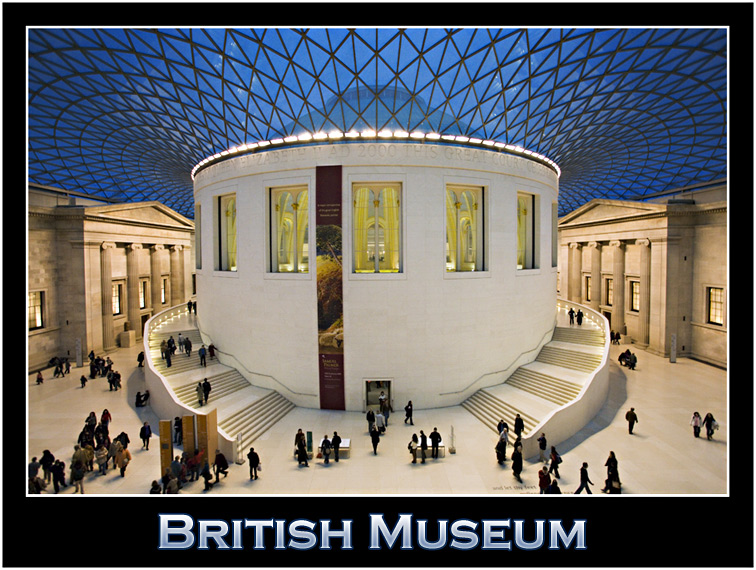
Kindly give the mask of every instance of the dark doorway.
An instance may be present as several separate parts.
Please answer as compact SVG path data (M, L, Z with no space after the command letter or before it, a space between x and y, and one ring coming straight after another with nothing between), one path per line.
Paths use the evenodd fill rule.
M391 389L391 380L381 379L377 379L375 380L366 380L365 383L366 392L365 399L367 409L376 412L380 409L380 402L382 398L382 392L386 402L390 404L392 403Z

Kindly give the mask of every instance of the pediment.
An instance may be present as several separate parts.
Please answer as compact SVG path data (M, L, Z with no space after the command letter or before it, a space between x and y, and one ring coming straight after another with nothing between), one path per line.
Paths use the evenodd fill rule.
M665 205L642 202L636 202L596 199L584 205L563 217L559 223L560 227L585 224L585 223L608 222L663 213L667 210Z
M158 202L143 202L139 203L119 204L87 208L87 216L92 217L103 218L109 220L121 222L133 222L143 224L187 228L194 228L194 223L170 208Z

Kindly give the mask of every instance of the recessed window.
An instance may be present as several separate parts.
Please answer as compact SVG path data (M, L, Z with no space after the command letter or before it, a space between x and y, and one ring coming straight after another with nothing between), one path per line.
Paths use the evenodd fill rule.
M528 194L518 193L517 198L517 269L532 269L537 267L535 252L535 196Z
M283 273L307 273L309 269L309 222L308 191L307 187L270 188L271 218L270 244L271 256L271 271Z
M201 207L198 203L195 207L195 216L194 220L195 226L195 265L196 269L201 269L202 263L201 230Z
M44 299L45 293L42 291L28 292L28 322L29 330L34 330L44 328L45 324L44 303Z
M139 305L140 309L146 308L146 300L148 295L147 291L148 283L146 280L140 280L139 287Z
M353 226L354 232L353 243L354 273L401 273L401 185L397 183L371 183L369 184L354 184L353 189Z
M715 287L707 287L707 301L708 309L707 324L724 325L724 289Z
M218 228L218 243L219 249L218 270L223 271L237 271L237 236L236 201L235 194L231 194L218 197L218 215L219 219Z
M605 293L606 305L612 306L613 302L613 279L606 279L605 286Z
M630 311L635 312L639 312L640 308L640 281L630 281L630 289L631 293L630 300Z
M591 301L591 276L586 276L585 279L585 300L589 302Z
M552 233L551 237L552 255L552 267L555 268L558 266L558 203L554 202L552 204Z
M122 314L123 309L122 296L123 288L122 284L118 283L112 285L112 311L113 315L118 315Z
M161 304L166 304L167 302L168 281L166 278L162 278L161 281Z
M450 272L484 271L484 247L485 243L483 205L483 187L449 186L446 191L446 270Z

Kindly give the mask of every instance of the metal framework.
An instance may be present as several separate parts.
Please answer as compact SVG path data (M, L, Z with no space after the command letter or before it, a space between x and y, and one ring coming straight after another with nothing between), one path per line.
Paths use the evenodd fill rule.
M392 129L429 132L498 141L530 149L556 162L561 170L559 207L561 216L593 198L635 198L727 177L727 32L726 28L665 29L532 29L427 28L207 29L28 29L28 182L123 201L159 200L187 217L193 217L192 168L207 157L245 143L318 133Z

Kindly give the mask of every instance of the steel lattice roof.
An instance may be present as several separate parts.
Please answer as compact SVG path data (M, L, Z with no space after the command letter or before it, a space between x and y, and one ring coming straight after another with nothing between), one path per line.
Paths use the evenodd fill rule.
M424 130L500 141L536 151L560 166L560 214L565 214L593 198L632 199L663 191L727 177L727 29L719 28L538 29L423 28L205 29L29 28L28 33L28 182L123 201L159 200L188 217L193 217L192 168L206 157L244 143L329 130L382 129Z

